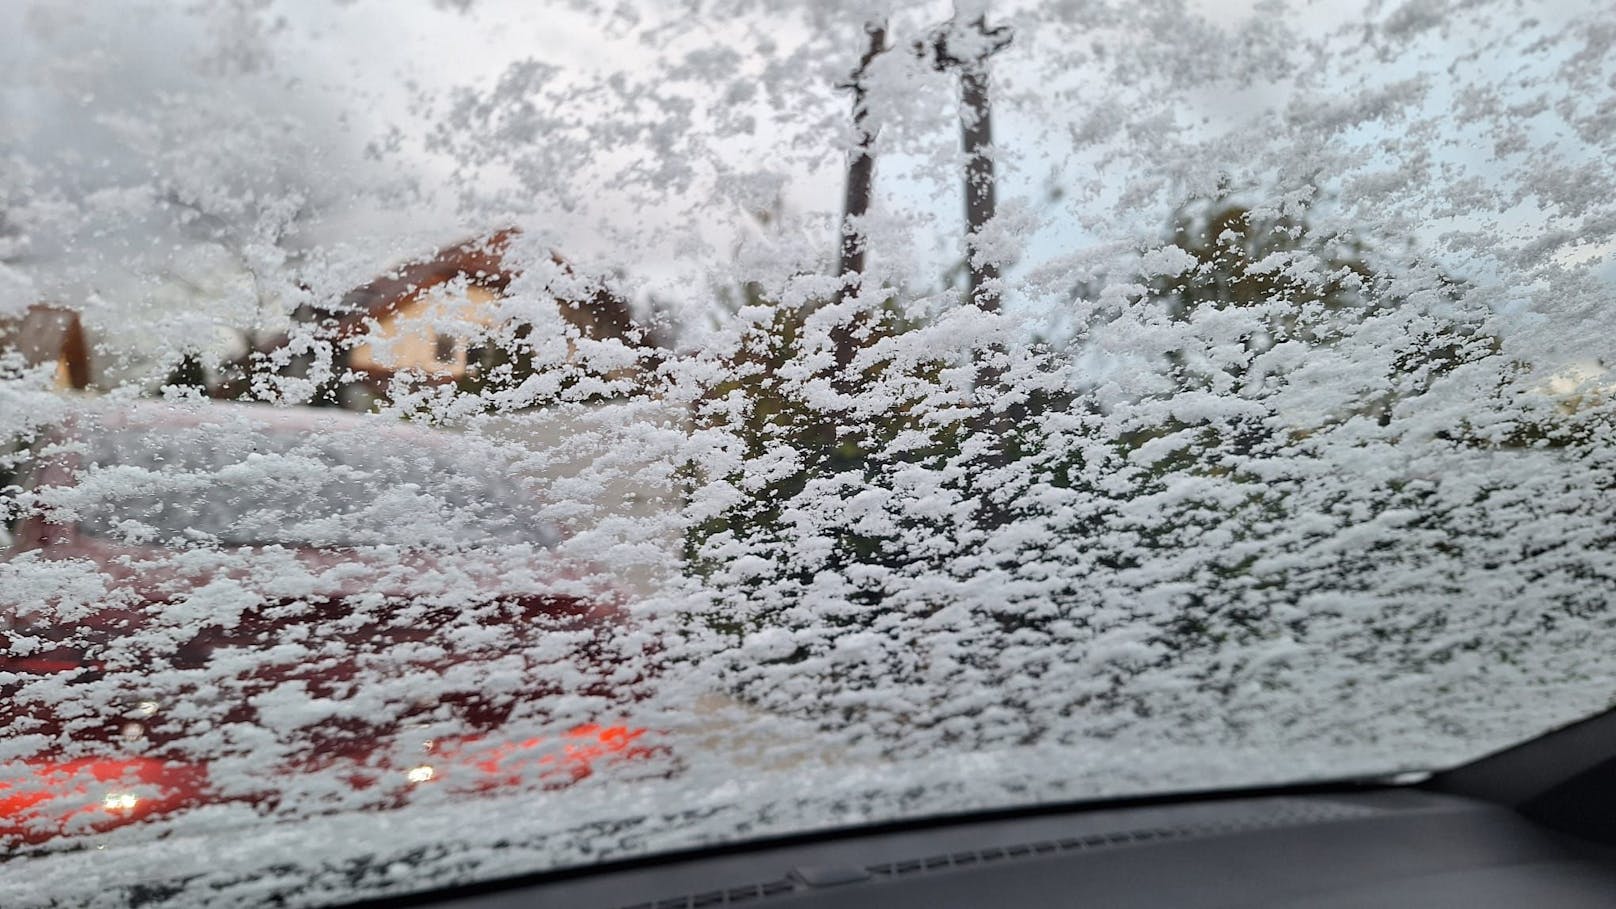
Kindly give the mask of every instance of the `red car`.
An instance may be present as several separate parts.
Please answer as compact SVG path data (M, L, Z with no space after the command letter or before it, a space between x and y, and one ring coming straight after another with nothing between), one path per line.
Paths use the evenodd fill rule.
M153 403L106 413L91 409L35 441L11 549L0 568L33 580L0 587L0 839L32 844L202 804L236 803L290 815L398 804L427 789L438 793L571 784L608 764L634 764L655 754L644 731L622 721L649 672L651 649L638 639L613 593L554 555L555 538L520 485L505 479L500 462L459 436L351 414L238 405L174 406Z

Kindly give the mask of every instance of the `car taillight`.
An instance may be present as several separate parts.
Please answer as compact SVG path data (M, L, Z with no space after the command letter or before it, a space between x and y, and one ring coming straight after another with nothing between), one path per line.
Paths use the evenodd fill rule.
M585 724L568 730L558 742L538 737L492 745L475 741L461 742L445 750L441 745L436 749L453 765L472 766L484 776L474 784L478 788L487 788L491 785L516 785L532 780L535 772L538 780L552 784L575 782L591 775L595 761L611 758L635 758L651 752L637 741L648 731L638 728Z
M82 759L66 761L31 761L0 770L0 841L39 843L61 835L105 830L198 802L207 781L204 768L151 758L137 757L114 759Z

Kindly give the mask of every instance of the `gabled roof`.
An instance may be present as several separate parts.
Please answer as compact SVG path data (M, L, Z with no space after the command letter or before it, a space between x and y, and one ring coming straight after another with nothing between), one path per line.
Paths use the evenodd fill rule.
M346 293L339 304L324 314L336 321L336 338L351 337L366 332L372 323L436 287L464 278L474 285L502 292L521 272L506 265L505 254L521 229L509 227L480 238L444 247L424 258L408 262ZM563 317L590 338L616 337L634 346L660 347L659 339L646 327L637 325L629 301L602 283L584 299L565 299L561 310ZM552 249L549 259L567 275L577 274L570 262ZM284 334L270 343L270 349L286 342Z
M462 278L473 285L502 292L521 272L506 263L506 253L520 232L518 228L505 228L483 237L446 246L425 257L405 263L347 292L336 305L310 313L323 324L321 336L333 340L357 339L372 330L378 321L435 288ZM555 297L561 316L586 338L595 340L616 339L640 349L663 347L662 341L653 329L640 323L627 300L603 282L587 282L584 297ZM240 375L221 384L221 390L234 385L258 368L257 358L288 347L291 334L285 332L255 344L228 368ZM576 275L571 263L552 250L549 258L565 275Z
M457 279L464 278L474 285L502 291L517 274L504 265L504 255L511 241L520 232L515 228L506 228L481 239L475 239L439 249L428 257L404 264L375 279L347 292L331 314L338 319L340 336L363 332L368 321L381 318L432 289ZM552 259L565 267L565 262L552 252Z

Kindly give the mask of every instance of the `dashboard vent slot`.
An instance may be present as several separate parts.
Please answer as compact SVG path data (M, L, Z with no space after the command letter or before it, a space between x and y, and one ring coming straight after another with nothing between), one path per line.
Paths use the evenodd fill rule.
M1161 828L1136 830L1074 838L1067 838L932 856L926 858L866 866L874 876L892 877L952 868L968 867L1001 861L1138 843L1191 837L1213 832L1205 828L1187 828L1177 829Z
M620 909L704 909L744 904L793 891L796 886L792 880L783 878L778 880L763 883L743 885L685 896L633 904Z

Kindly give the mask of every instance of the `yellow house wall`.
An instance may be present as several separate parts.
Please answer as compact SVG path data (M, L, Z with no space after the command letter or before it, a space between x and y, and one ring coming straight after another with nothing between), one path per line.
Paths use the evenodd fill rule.
M350 361L355 368L380 368L390 370L415 369L429 374L459 376L465 372L467 350L466 337L477 328L486 328L492 324L489 304L497 298L497 292L473 285L461 293L429 292L398 307L380 319L367 334L368 340L353 349ZM456 338L453 352L448 359L438 360L437 339L441 333Z

